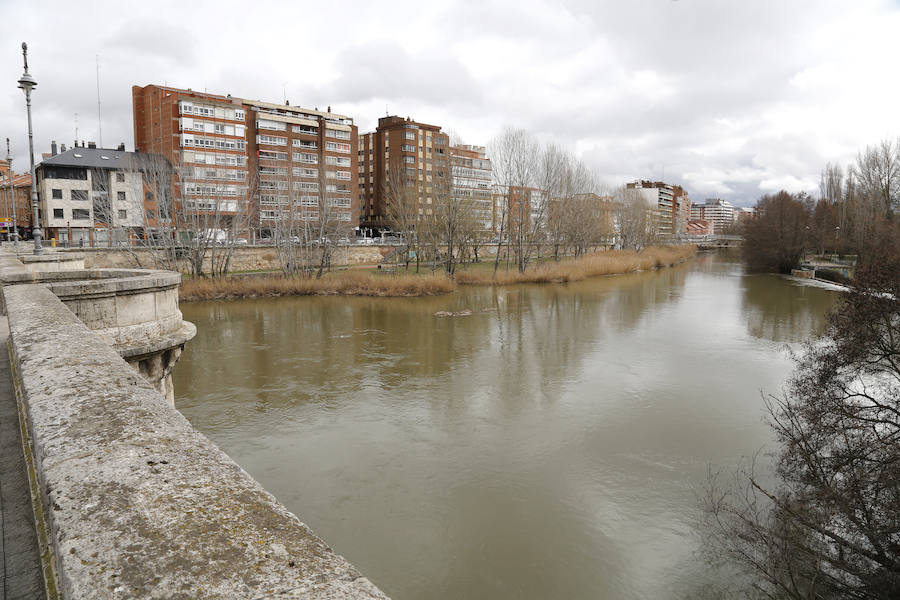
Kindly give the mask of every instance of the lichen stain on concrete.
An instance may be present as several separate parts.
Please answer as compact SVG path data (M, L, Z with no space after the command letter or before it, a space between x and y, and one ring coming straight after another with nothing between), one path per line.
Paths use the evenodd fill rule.
M355 598L386 598L381 592L319 538L211 442L198 432L111 348L96 337L42 285L17 285L3 289L10 320L13 351L33 442L36 467L64 598Z

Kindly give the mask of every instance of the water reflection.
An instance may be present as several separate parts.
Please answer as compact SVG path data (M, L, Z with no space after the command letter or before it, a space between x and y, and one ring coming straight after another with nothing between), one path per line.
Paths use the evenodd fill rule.
M826 315L834 300L835 292L829 289L790 280L786 278L768 274L745 275L742 282L743 292L743 309L746 316L747 328L752 336L778 342L801 342L813 335L818 335L824 330L827 319ZM773 284L773 279L781 280L780 284Z
M183 305L185 316L199 327L175 374L177 403L184 414L290 508L394 598L677 598L672 580L702 581L705 575L691 553L698 518L693 490L711 459L726 464L768 442L770 433L761 423L760 389L777 389L791 366L780 346L759 338L758 329L791 342L808 334L835 293L825 290L806 291L782 279L745 277L740 266L710 255L676 268L556 286L469 287L452 296L420 299L296 298ZM434 312L472 310L472 316L438 318Z

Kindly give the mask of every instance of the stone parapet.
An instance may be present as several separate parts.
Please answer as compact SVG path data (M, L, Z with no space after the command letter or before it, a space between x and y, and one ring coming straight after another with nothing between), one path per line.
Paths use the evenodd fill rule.
M69 271L84 269L84 255L80 253L68 253L49 252L40 255L26 254L19 254L18 258L23 264L26 269L34 273Z
M40 498L61 598L67 599L134 598L209 598L380 599L386 597L211 442L201 434L108 345L75 316L45 284L4 285L4 302L9 316L11 349L18 395L21 399Z
M194 337L196 330L193 324L183 321L178 305L178 287L181 276L174 272L127 269L95 269L72 271L31 272L16 261L0 257L0 278L5 286L42 282L89 328L110 345L137 370L148 378L152 385L174 404L174 393L171 374L186 342Z

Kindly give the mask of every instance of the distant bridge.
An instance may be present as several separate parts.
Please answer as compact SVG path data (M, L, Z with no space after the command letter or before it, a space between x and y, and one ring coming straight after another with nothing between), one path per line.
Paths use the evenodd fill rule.
M701 235L699 236L685 236L681 238L684 242L697 245L701 249L726 248L740 246L743 242L742 236L736 235Z

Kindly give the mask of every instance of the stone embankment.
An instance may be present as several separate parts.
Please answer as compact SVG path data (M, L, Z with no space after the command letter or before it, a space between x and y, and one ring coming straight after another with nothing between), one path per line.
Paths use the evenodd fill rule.
M0 256L3 305L9 320L9 345L14 384L25 432L25 456L35 497L38 538L44 540L49 592L64 599L137 598L384 598L382 593L186 420L141 372L124 361L115 334L138 331L127 324L112 332L108 326L93 331L77 314L87 315L92 302L84 297L82 308L73 312L53 290L68 292L70 305L79 285L89 296L100 281L100 312L94 325L109 325L112 319L165 308L171 297L166 276L151 273L146 276L155 282L139 294L147 298L139 308L120 300L143 274L133 271L103 278L104 270L71 271L81 277L56 275L52 282L43 274L28 271L13 255Z

